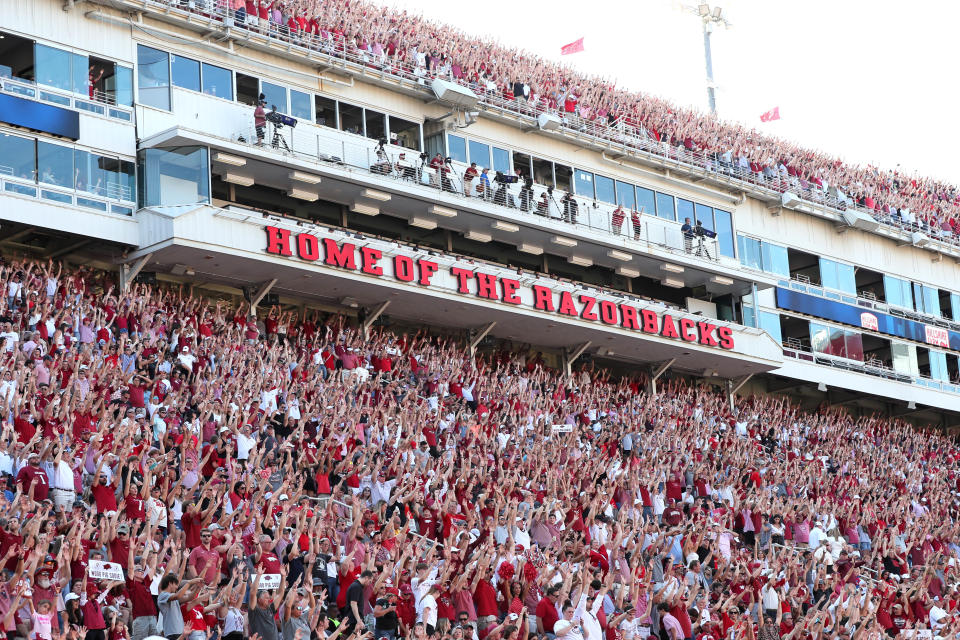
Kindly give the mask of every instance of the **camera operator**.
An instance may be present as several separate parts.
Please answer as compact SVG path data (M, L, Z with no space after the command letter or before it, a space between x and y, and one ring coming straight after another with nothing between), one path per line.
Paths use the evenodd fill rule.
M261 93L258 98L254 114L254 121L257 140L257 146L262 146L265 137L266 119L266 113L264 107L266 103L265 94Z
M508 206L514 209L516 205L512 195L508 190L508 185L516 182L516 176L506 176L499 171L496 171L494 181L497 185L497 189L494 195L494 203L503 206Z
M490 199L491 195L491 185L487 168L483 168L479 177L477 188L477 192L480 197L484 199Z
M550 201L552 198L553 187L552 186L542 193L540 199L537 204L537 208L536 213L542 216L549 217L549 213Z
M561 200L564 221L566 222L575 224L577 222L578 208L578 204L576 200L570 192L567 192Z
M685 252L691 253L693 248L693 242L696 235L696 232L691 224L691 219L687 216L684 223L681 228L681 231L683 235Z
M378 141L375 151L376 157L376 161L371 167L371 172L385 175L390 173L392 169L390 161L385 149L386 139L381 137Z
M452 193L456 193L456 189L454 187L454 180L456 175L452 163L452 157L446 157L442 168L441 183L441 188Z
M523 183L520 193L520 207L522 211L527 212L532 208L533 200L533 178L525 177L518 173L518 177L522 179Z
M472 162L470 166L465 171L463 175L464 189L464 194L469 197L473 186L473 180L479 176L479 173L476 167L476 163Z

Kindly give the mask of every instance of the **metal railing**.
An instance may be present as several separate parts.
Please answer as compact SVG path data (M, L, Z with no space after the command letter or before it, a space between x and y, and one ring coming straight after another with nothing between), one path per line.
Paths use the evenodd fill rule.
M491 186L478 193L479 178L465 185L462 174L468 165L454 161L438 171L422 160L418 151L388 144L379 155L372 140L354 142L309 131L284 129L284 140L274 142L272 126L268 126L263 143L258 145L255 128L244 128L233 136L233 141L267 152L338 166L349 171L362 171L366 181L372 176L400 183L434 199L440 194L477 207L495 207L501 212L508 210L512 219L538 227L548 221L554 231L575 236L584 229L614 236L628 249L634 249L654 247L689 259L715 263L719 261L720 245L718 239L685 239L678 223L646 214L639 215L639 225L635 226L628 211L620 224L615 224L612 205L586 204L575 196L576 208L564 203L560 191L536 184L527 189L521 184L501 184L490 178ZM414 160L401 159L401 154Z
M6 77L0 77L0 91L13 95L61 106L73 108L87 112L128 122L132 122L132 107L117 105L115 97L101 90L94 90L92 95L82 95L20 78Z
M746 186L771 198L789 191L802 199L840 213L848 209L855 209L890 227L906 232L920 231L936 239L960 248L960 238L947 229L935 228L922 220L907 220L860 206L844 194L843 188L824 189L815 183L795 176L783 175L770 166L754 172L746 158L730 157L725 153L699 151L657 140L640 123L630 124L622 118L611 123L583 118L541 101L535 103L489 91L482 84L466 81L451 71L443 79L459 83L477 93L480 99L479 108L502 113L535 124L538 114L549 113L561 118L560 131L575 139L587 140L604 148L650 159L725 183L735 183L738 188ZM132 4L144 7L154 6L167 15L180 13L191 22L199 20L230 28L244 29L253 37L257 36L286 43L290 51L295 47L310 55L318 53L329 57L331 63L367 77L389 78L407 89L417 89L429 95L428 81L438 76L432 71L409 62L364 50L326 30L317 35L289 29L286 25L260 21L241 10L234 11L218 0L126 0Z
M813 350L811 346L789 338L784 340L782 349L784 357L830 367L839 370L865 374L898 382L912 384L949 393L960 394L960 383L956 383L934 379L923 375L916 375L899 371L875 358L864 361L826 354Z

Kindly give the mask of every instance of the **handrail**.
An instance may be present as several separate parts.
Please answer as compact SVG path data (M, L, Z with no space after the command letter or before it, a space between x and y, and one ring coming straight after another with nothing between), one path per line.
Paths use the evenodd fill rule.
M663 162L721 181L733 182L739 189L746 185L771 197L790 191L807 201L830 209L836 214L852 209L870 216L885 226L907 233L919 231L960 249L960 237L943 228L935 228L907 212L908 220L861 206L850 200L840 188L823 189L816 184L794 176L784 175L771 166L754 172L746 158L718 152L703 152L655 140L642 126L632 127L621 119L611 124L588 119L564 111L558 107L551 108L541 100L534 106L524 99L509 99L475 82L466 82L451 73L446 79L466 86L480 95L480 109L502 111L535 124L537 115L548 112L561 118L560 131L575 139L586 139L600 146L636 155L648 154ZM298 47L309 55L320 53L345 67L349 63L359 75L386 77L399 81L406 88L428 93L427 80L432 78L423 67L357 48L325 30L319 35L290 31L287 26L270 22L266 28L245 23L246 12L237 12L224 6L211 6L211 2L189 3L184 7L175 0L129 0L138 6L158 6L165 15L183 14L189 20L199 17L232 28L245 29L249 34L284 42L290 47Z

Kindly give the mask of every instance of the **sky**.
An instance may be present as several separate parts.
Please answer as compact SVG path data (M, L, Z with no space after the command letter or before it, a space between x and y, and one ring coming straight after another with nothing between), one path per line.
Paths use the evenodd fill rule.
M732 26L715 30L711 38L718 115L725 120L741 122L760 131L835 154L847 162L895 168L960 184L960 127L956 124L959 93L954 67L960 46L960 2L919 0L908 2L849 0L807 0L801 3L782 0L724 0L718 3ZM377 3L405 9L569 65L582 72L615 79L618 85L707 110L703 38L700 20L673 0L612 1L597 5L582 1L525 2L489 0L480 5L432 0L372 0ZM583 36L585 52L560 57L560 47ZM762 124L760 114L779 106L781 120Z

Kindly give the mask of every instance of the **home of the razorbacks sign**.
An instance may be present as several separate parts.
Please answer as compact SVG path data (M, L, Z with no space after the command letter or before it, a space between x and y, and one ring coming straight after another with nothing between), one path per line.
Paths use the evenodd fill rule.
M295 233L280 227L266 226L266 252L274 255L298 258L306 262L318 262L328 266L381 278L388 278L426 288L443 286L460 294L517 306L528 306L538 310L716 348L731 350L735 347L732 328L704 320L636 306L629 299L614 300L563 290L542 284L526 285L485 265L461 263L442 269L438 263L424 257L412 256L400 252L386 257L383 251L371 246L358 246L345 238L341 240L307 233Z

